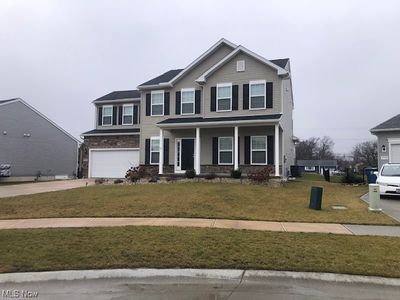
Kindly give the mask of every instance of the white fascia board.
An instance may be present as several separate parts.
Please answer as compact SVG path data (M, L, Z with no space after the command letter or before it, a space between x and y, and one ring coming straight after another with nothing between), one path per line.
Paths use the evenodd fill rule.
M158 127L163 128L168 128L172 129L177 128L184 128L205 127L213 126L218 127L224 126L247 125L274 124L279 123L280 119L272 119L270 120L253 120L231 121L216 121L204 122L182 123L157 124Z
M217 63L205 72L197 79L195 81L199 83L203 83L205 82L207 77L226 63L233 57L241 51L246 54L273 68L276 70L278 75L281 76L285 75L289 75L289 72L285 69L282 68L268 60L253 52L242 46L239 46L229 54L222 59Z
M388 129L371 129L370 132L373 133L388 132L396 131L400 131L400 128L392 128Z
M139 90L154 89L170 88L174 86L173 85L167 82L163 83L162 83L151 85L147 85L137 86L138 91Z
M59 130L72 139L79 144L83 143L62 128L54 122L40 112L36 109L30 105L22 99L21 98L17 98L17 99L7 102L0 104L0 106L10 104L17 102L20 102L26 106L38 115L47 121Z

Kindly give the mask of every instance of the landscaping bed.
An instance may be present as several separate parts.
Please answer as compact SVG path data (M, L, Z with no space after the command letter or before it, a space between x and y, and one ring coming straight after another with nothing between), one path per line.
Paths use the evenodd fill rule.
M316 272L325 272L394 277L400 277L400 258L398 254L400 247L400 239L391 237L349 236L344 235L246 231L242 230L186 228L134 227L58 229L0 230L0 272L18 272L113 268L216 268L239 269L259 269Z

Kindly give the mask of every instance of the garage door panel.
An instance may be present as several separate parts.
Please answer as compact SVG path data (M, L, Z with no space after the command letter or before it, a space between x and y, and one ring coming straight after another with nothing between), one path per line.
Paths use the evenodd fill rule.
M400 163L400 144L392 144L390 147L390 162L393 163Z
M96 150L92 149L91 151L90 164L91 168L90 177L98 178L102 177L107 178L123 178L130 167L135 167L139 165L139 150Z

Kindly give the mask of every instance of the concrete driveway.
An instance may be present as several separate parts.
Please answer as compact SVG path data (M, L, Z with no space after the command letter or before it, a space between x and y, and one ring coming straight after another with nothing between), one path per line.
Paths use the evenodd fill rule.
M381 196L381 207L384 213L390 216L400 222L400 197L398 196ZM362 199L362 200L368 203L369 203L369 197L368 193L360 198Z
M29 183L10 185L0 185L0 198L40 193L71 189L74 188L83 187L87 185L93 185L95 180L87 179L76 179L74 180L66 180L46 182L41 182Z

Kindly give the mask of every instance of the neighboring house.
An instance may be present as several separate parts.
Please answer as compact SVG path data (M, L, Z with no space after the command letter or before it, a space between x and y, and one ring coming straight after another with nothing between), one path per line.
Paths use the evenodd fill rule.
M20 98L0 101L0 164L11 164L11 176L16 177L49 176L72 177L77 175L78 153L79 141Z
M243 47L222 39L184 69L171 70L138 86L138 91L115 92L95 100L97 125L95 130L83 134L88 151L88 177L123 177L129 166L141 165L160 173L182 173L189 169L194 169L197 174L211 173L228 173L233 169L242 169L246 174L248 170L272 165L276 176L287 176L290 165L294 164L295 154L293 136L293 99L289 59L268 60ZM124 125L124 105L135 105L140 113L135 122ZM130 110L126 113L135 119Z
M382 165L386 163L400 163L400 114L378 125L370 130L371 133L377 136L378 140L378 166L380 169Z
M337 170L337 160L298 160L297 162L297 166L299 166L303 172L319 173L322 174L324 169L329 171L331 172Z

